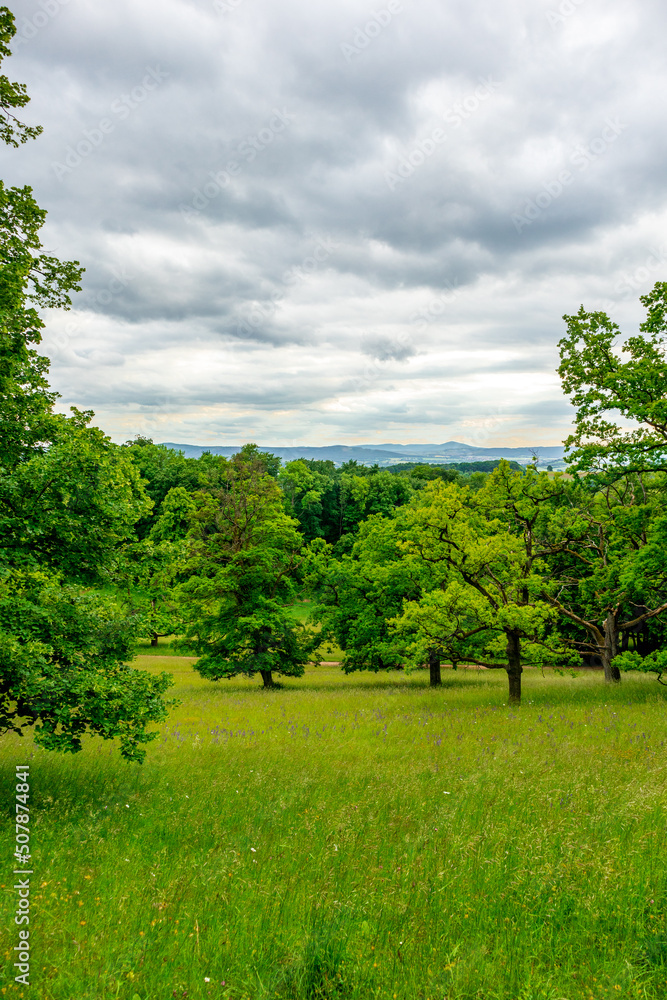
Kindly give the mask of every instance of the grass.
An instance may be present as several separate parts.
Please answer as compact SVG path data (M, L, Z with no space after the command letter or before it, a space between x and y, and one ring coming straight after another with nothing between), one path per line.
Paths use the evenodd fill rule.
M179 656L179 653L172 648L172 644L175 636L169 636L167 637L159 637L157 646L152 646L149 638L139 639L137 643L137 651L140 656L158 656L162 657L167 656Z
M192 658L140 656L142 668L173 671L181 701L141 767L124 763L110 744L90 739L80 755L63 757L37 750L27 741L6 736L1 747L4 867L2 944L7 970L2 996L67 1000L270 1000L444 1000L589 1000L667 997L667 868L665 806L667 699L653 678L626 676L619 688L605 688L599 673L571 677L525 673L523 707L505 708L506 678L494 672L446 672L442 690L428 689L425 673L345 676L335 667L314 668L276 691L262 691L258 681L207 682L192 671ZM30 931L33 959L30 989L14 986L11 965L17 934L12 876L14 767L28 756L30 762L33 860Z

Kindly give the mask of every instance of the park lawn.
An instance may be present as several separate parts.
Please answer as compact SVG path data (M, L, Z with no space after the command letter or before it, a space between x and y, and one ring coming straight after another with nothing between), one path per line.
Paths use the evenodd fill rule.
M210 683L192 671L192 658L149 655L137 659L142 669L173 672L181 705L173 710L141 766L122 762L114 745L90 739L81 754L65 757L34 749L30 740L7 736L1 742L4 859L2 945L6 967L2 996L55 1000L220 1000L330 1000L346 998L397 1000L600 1000L613 997L667 998L666 693L651 677L625 676L619 687L605 688L599 672L562 677L526 671L522 707L506 708L507 680L501 672L445 671L442 689L428 689L426 672L343 675L336 666L313 668L301 679L283 678L280 690L263 690L258 679ZM15 896L12 887L14 766L30 764L32 821L31 987L12 983Z

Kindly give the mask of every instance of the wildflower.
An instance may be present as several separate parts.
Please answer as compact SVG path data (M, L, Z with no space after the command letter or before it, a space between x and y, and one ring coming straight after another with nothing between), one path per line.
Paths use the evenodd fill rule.
M208 983L209 982L211 981L209 977L204 977L204 982Z

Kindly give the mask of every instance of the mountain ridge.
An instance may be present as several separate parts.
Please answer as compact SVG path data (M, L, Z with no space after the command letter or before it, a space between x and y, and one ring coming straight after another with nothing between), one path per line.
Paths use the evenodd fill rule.
M411 460L434 464L447 464L457 462L490 460L502 458L512 459L522 464L530 464L536 455L538 466L552 465L564 468L564 446L522 447L506 447L502 446L484 447L452 441L441 444L421 444L401 445L397 444L365 445L294 446L286 447L260 445L260 450L272 453L285 461L299 459L332 460L337 465L354 459L360 464L376 464L386 466ZM228 457L241 450L241 446L205 446L164 442L165 447L181 452L187 457L197 458L206 451Z

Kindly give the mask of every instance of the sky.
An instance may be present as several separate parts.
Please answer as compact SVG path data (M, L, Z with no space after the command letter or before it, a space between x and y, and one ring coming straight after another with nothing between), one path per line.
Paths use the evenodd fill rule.
M72 405L96 411L95 422L119 442L140 434L162 441L204 444L318 445L462 441L477 446L559 444L570 430L573 413L556 372L565 314L604 309L629 336L644 316L638 298L667 276L667 63L664 57L667 7L659 0L377 0L56 0L13 0L18 32L2 72L26 84L32 99L22 118L45 129L39 139L2 153L1 175L7 184L30 184L48 216L42 239L47 252L78 261L87 269L72 311L49 313L43 345L63 410Z

